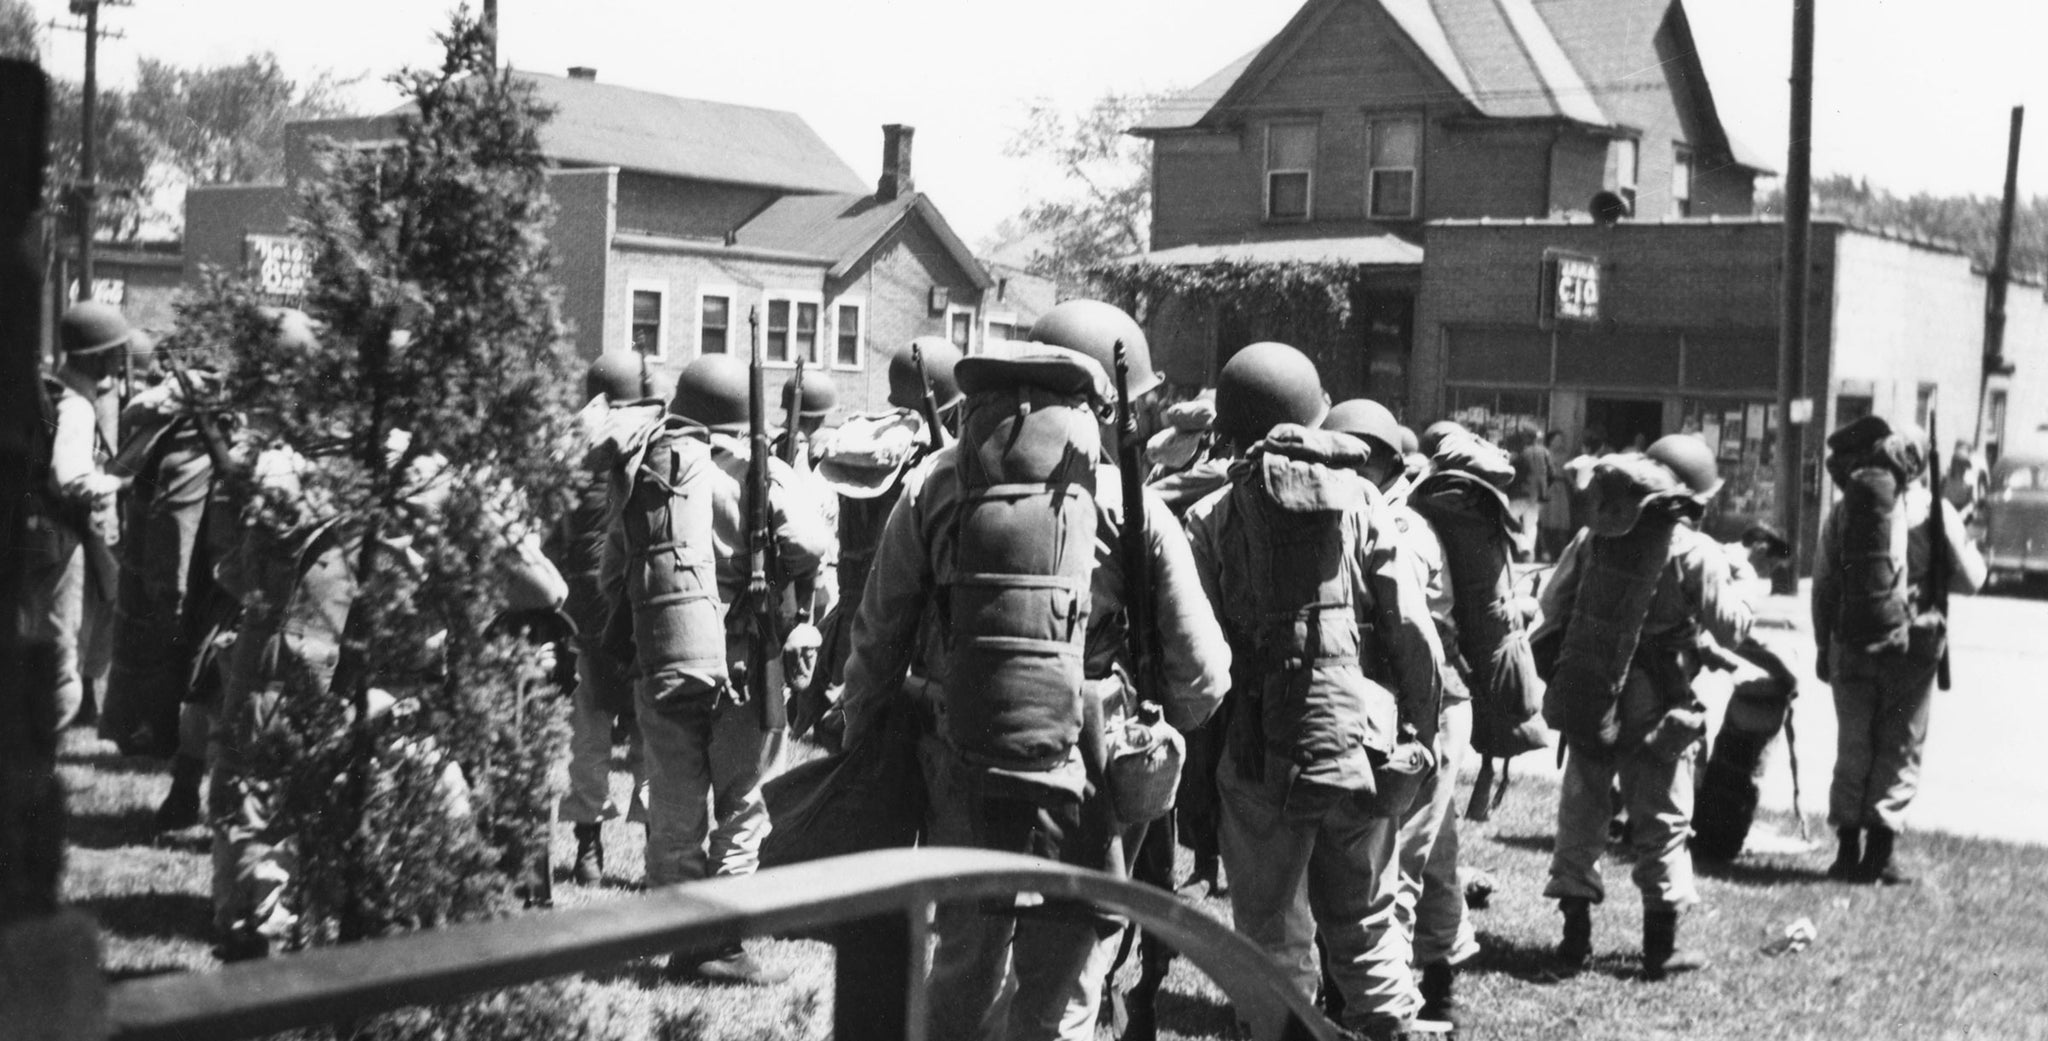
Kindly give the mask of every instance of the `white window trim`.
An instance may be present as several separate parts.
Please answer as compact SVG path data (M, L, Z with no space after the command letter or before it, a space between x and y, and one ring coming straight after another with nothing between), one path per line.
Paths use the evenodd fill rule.
M646 357L652 362L667 362L670 357L669 343L672 332L672 310L670 306L672 291L666 279L632 277L627 280L625 304L624 345L625 350L633 350L633 305L635 294L642 292L652 292L658 294L660 301L659 325L656 340L656 350Z
M743 354L745 346L743 330L744 324L740 315L742 304L737 286L717 284L701 284L696 291L696 305L691 337L695 357L705 356L703 334L705 313L704 300L708 297L724 297L727 301L727 354Z
M863 371L865 367L869 329L867 300L859 297L846 296L834 299L828 307L830 335L829 347L822 348L827 364L830 368L840 371ZM838 357L839 325L839 312L842 307L856 308L859 325L854 363L850 365L842 364Z
M1696 193L1697 166L1693 149L1683 142L1675 142L1673 148L1673 171L1670 188L1670 208L1672 216L1681 217L1690 216ZM1685 191L1682 196L1678 191L1678 172L1682 168L1685 172L1684 183Z
M1021 328L1015 311L1003 311L1001 312L991 312L984 315L982 333L984 343L990 342L994 338L993 327L998 324L1005 324L1011 326L1021 337L1025 332Z
M1367 160L1367 174L1365 208L1367 220L1413 220L1419 218L1420 164L1424 146L1423 137L1425 122L1421 117L1412 115L1398 115L1368 119ZM1375 166L1372 160L1380 125L1395 122L1414 123L1416 130L1416 160L1412 166ZM1377 179L1382 172L1409 174L1408 205L1404 214L1381 214L1374 212Z
M829 362L829 355L825 354L824 338L829 325L822 291L812 290L770 289L763 292L760 302L760 318L763 340L763 363L765 368L795 370L795 358L779 361L768 356L766 340L769 329L769 304L774 301L788 301L791 305L791 349L795 348L795 305L806 303L816 305L819 310L817 350L823 360ZM819 360L808 360L807 368L816 369L819 364Z
M1276 168L1269 165L1272 161L1271 137L1274 129L1281 126L1301 126L1311 128L1315 133L1315 154L1320 152L1320 124L1314 121L1282 119L1266 125L1262 150L1262 191L1264 198L1263 214L1266 221L1277 222L1305 222L1313 219L1315 211L1315 178L1313 157L1308 168ZM1272 179L1275 174L1294 174L1305 174L1304 207L1301 216L1275 215L1272 209Z
M968 322L968 344L961 347L962 355L975 353L978 327L976 311L974 307L953 304L949 304L946 311L945 325L942 334L951 343L951 335L956 315L966 315Z

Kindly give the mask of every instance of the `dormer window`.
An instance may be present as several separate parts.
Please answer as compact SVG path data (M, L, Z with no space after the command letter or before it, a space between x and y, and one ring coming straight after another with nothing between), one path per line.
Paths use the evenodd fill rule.
M1694 160L1691 151L1680 145L1674 151L1671 179L1671 215L1677 217L1691 216L1692 211Z
M1627 203L1630 213L1634 214L1638 195L1639 149L1637 141L1627 138L1616 138L1610 142L1609 152L1613 168L1610 180L1619 196Z
M1368 216L1377 219L1409 219L1418 215L1417 187L1421 148L1421 120L1413 116L1373 120L1370 131L1370 170L1368 180Z
M1310 123L1273 124L1267 128L1266 149L1266 217L1270 220L1306 220L1310 216L1312 203L1312 175L1317 146L1317 125Z

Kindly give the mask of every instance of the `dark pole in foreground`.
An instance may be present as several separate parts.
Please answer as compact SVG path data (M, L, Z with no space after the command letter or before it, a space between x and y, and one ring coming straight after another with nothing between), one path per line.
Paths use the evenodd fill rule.
M1773 586L1781 593L1795 592L1804 555L1802 429L1794 421L1795 402L1804 396L1810 235L1810 167L1815 0L1794 0L1793 46L1788 157L1785 184L1784 242L1780 311L1777 462L1778 521L1794 551L1786 567L1779 571Z
M1986 280L1986 307L1983 350L1983 367L1978 404L1976 429L1969 439L1981 447L1984 433L1983 426L1988 406L1989 383L1992 376L2011 373L2003 353L2007 291L2010 274L2010 257L2017 202L2019 161L2025 106L2014 106L2011 110L2008 152L2000 218L1993 262Z
M94 263L92 249L97 188L96 171L97 47L99 37L99 0L73 0L71 9L85 18L85 61L81 113L80 183L75 187L78 222L79 255L77 275L79 301L93 299Z

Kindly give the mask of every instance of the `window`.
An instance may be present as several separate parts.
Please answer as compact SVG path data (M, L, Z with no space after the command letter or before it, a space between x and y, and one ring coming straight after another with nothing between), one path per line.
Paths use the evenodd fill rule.
M1674 153L1671 185L1672 215L1682 217L1691 215L1692 205L1693 157L1689 150L1679 146Z
M699 355L731 353L730 336L732 294L726 291L702 293L699 299Z
M988 335L991 340L1003 340L1007 341L1017 339L1017 328L1014 323L1006 322L990 321Z
M767 314L764 335L764 359L767 363L793 366L796 358L801 357L814 366L822 361L819 352L819 326L821 305L815 301L771 297L767 301Z
M629 283L630 316L629 336L631 349L654 360L665 357L664 327L665 323L665 292L660 283L646 283L636 281Z
M1632 214L1635 210L1638 192L1639 152L1638 142L1631 139L1616 139L1610 143L1610 155L1613 166L1611 180L1618 195L1627 203Z
M1273 220L1302 220L1310 217L1312 197L1312 171L1317 145L1317 127L1313 124L1277 124L1268 127L1266 150L1266 217Z
M856 303L839 303L834 310L834 364L840 368L859 369L863 362L863 307Z
M974 316L972 311L955 308L948 311L948 336L952 343L964 354L968 353L972 338L973 320Z
M1929 418L1936 405L1937 384L1922 382L1917 386L1915 411L1916 423L1923 431L1927 429Z
M1389 219L1411 218L1417 216L1416 195L1417 179L1421 150L1421 123L1418 118L1407 118L1374 120L1370 132L1369 217Z

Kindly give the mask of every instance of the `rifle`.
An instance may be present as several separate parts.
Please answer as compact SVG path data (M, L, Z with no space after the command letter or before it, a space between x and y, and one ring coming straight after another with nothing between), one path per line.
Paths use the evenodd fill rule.
M1939 613L1945 628L1948 616L1950 571L1949 544L1947 536L1937 412L1931 409L1928 416L1929 430L1929 466L1930 496L1928 577L1925 598L1928 609ZM1951 670L1948 645L1944 630L1941 655L1937 667L1938 688L1944 692L1951 688Z
M234 465L226 440L203 407L195 384L188 370L173 350L160 349L157 353L162 358L182 390L196 428L203 442L218 479L224 479L233 471Z
M770 579L773 532L770 496L770 463L772 456L766 423L764 358L758 308L749 308L750 366L749 394L750 458L745 499L749 569L745 609L752 615L747 654L744 697L756 703L764 732L786 727L786 710L779 692L770 690L768 679L769 663L779 655L778 622Z
M787 390L788 402L785 413L785 432L781 455L784 462L792 466L798 464L800 425L802 417L801 407L805 378L805 359L799 355L796 361L794 374Z
M1115 417L1118 433L1117 455L1124 506L1119 548L1124 575L1124 602L1129 644L1133 657L1134 680L1149 681L1158 661L1150 598L1153 584L1151 580L1141 464L1142 460L1135 412L1129 391L1129 368L1126 345L1118 339L1113 348L1117 400Z
M930 434L932 452L944 447L946 442L946 432L940 421L935 398L925 368L921 346L914 341L911 345L912 359L920 387L920 410Z

